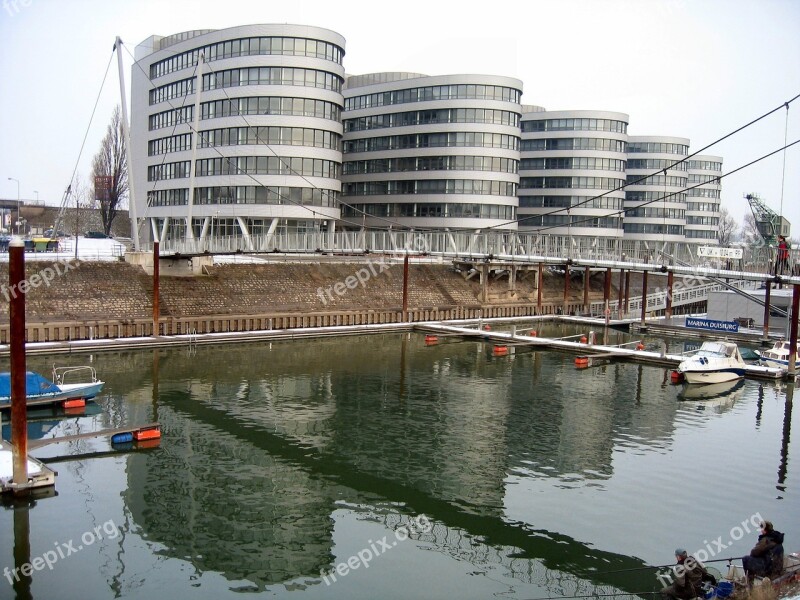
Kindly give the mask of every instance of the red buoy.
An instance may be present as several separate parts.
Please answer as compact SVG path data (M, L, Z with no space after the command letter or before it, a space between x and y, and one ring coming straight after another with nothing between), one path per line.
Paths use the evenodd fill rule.
M530 336L533 337L537 337L537 332L538 331L534 330L530 332Z
M584 344L588 343L586 342L588 341L586 336L582 336L580 339L580 343Z
M499 346L494 346L493 353L494 355L499 356L503 356L508 354L508 347L506 346L501 346L497 345Z
M589 357L585 356L580 356L575 358L575 364L576 368L588 368L589 364Z
M636 350L644 350L645 347L644 344L640 343L636 345Z
M426 335L425 338L425 342L428 343L437 343L439 338L435 335Z
M491 329L490 325L488 324L487 324L483 326L484 331L490 331Z
M676 383L681 383L684 379L684 374L676 370L672 370L670 376L672 384L673 383L678 384Z

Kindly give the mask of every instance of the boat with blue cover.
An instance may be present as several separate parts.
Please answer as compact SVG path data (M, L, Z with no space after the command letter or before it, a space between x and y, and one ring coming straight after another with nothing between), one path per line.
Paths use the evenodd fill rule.
M30 371L26 372L26 401L28 406L81 400L86 401L92 399L101 392L104 382L97 379L95 368L88 366L76 367L53 367L53 377L49 379L36 372ZM11 404L11 377L10 372L1 372L0 377L0 410L10 409ZM73 380L79 376L82 380L68 384L67 379Z

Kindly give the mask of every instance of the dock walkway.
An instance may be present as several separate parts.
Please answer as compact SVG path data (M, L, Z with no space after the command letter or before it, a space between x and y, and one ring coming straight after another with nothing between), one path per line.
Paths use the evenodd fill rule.
M415 324L415 330L427 333L446 335L455 335L509 345L525 345L536 348L556 350L588 357L622 359L637 363L675 368L686 359L686 356L612 346L598 345L557 339L520 335L509 332L487 331L438 323L430 322ZM775 380L784 378L787 372L783 369L748 364L745 368L746 377L753 378Z

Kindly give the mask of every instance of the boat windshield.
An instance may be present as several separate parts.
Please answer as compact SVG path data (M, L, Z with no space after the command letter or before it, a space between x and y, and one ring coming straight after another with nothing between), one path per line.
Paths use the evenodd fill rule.
M728 348L727 345L719 342L704 342L697 354L697 356L731 356L733 352L733 347Z

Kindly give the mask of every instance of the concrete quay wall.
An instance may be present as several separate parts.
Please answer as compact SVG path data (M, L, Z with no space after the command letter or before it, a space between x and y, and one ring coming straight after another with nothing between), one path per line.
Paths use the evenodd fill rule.
M579 284L572 286L566 306L563 297L563 278L546 276L542 282L542 302L539 306L536 277L520 278L511 289L507 277L489 280L487 302L480 303L481 287L477 279L467 280L449 264L410 264L409 272L408 314L402 314L403 265L374 259L344 264L308 263L229 264L205 267L203 276L170 276L168 270L161 268L158 331L153 328L153 280L142 267L119 262L73 262L70 269L33 261L26 263L26 339L30 342L59 341L225 332L464 319L528 316L575 312L583 310L583 290ZM0 270L0 345L9 343L9 300L22 291L9 289L7 269ZM602 298L602 278L592 281L591 299ZM54 276L44 276L47 268L58 273Z

